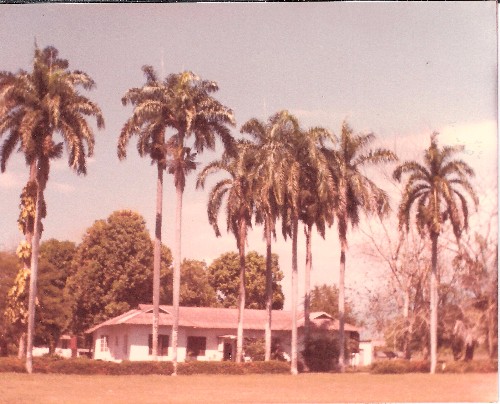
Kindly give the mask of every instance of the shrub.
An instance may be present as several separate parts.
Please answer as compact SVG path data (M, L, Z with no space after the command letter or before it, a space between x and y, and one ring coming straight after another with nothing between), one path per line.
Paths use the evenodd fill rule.
M459 361L447 362L441 367L438 366L437 370L441 373L492 373L498 371L498 361L488 360L476 360L474 361Z
M315 338L306 342L305 348L302 352L305 362L309 370L316 372L326 372L332 370L338 361L339 356L338 343L335 339L323 338Z
M234 362L225 361L223 362L194 361L193 361L189 362L183 363L178 363L178 374L184 375L201 374L244 374L243 364L238 364Z
M430 371L430 363L427 361L418 361L396 360L386 360L374 362L371 366L370 372L374 374L392 374L415 373L426 373Z
M278 360L274 360L266 362L261 361L257 362L250 362L243 364L244 369L246 374L285 374L290 372L290 364L286 362Z
M15 357L1 357L0 360L0 372L8 372L23 373L27 370L25 370L25 365L24 361L19 359Z
M265 343L264 339L245 338L243 346L244 351L246 356L250 357L254 361L264 361L265 357Z

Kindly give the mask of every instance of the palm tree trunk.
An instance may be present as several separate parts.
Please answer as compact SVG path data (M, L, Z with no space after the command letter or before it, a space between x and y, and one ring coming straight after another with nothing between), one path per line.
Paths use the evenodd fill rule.
M243 355L243 320L246 297L245 276L245 253L246 231L246 223L245 219L242 219L239 224L238 246L239 252L240 276L240 281L238 303L238 317L237 342L236 363L241 363Z
M434 374L436 369L437 361L437 331L438 315L437 311L438 297L437 270L437 247L438 235L431 235L432 247L431 265L430 286L430 354L431 360L430 373Z
M291 375L298 375L298 345L297 314L298 288L298 272L297 257L298 217L293 218L292 231L292 300L291 304L292 320L291 345Z
M271 221L268 217L265 224L266 252L266 307L267 319L265 327L265 361L269 361L271 359L271 355L272 337L271 333L272 317L272 306L273 290L272 283L273 279L272 268L272 251L271 246L272 242L271 227Z
M43 201L43 194L46 184L46 178L39 160L38 164L37 181L37 195L35 217L33 236L32 243L31 264L28 309L28 325L27 336L26 359L26 369L29 374L31 374L33 370L33 364L32 360L34 339L35 317L35 312L37 292L38 264L39 248L41 232L41 221Z
M305 283L304 306L305 334L305 339L306 345L310 338L310 280L312 265L312 248L311 244L312 238L312 225L308 225L305 227L306 245L306 253L305 276Z
M172 353L173 375L177 375L177 353L178 337L179 315L180 289L181 252L182 203L183 191L179 184L176 188L176 195L177 201L176 205L175 228L175 233L176 235L174 249L173 287L173 316L172 339Z
M153 284L153 313L152 336L152 357L154 361L158 360L158 343L159 321L160 280L161 254L162 213L163 189L163 168L161 164L157 164L158 173L157 180L156 207L154 253Z
M347 244L345 238L341 238L341 251L340 262L339 285L339 300L338 304L339 308L339 369L342 374L345 370L345 343L344 326L345 318L344 320L345 312L345 279L346 257L346 250Z
M18 356L19 359L22 359L26 357L26 332L23 331L19 339ZM32 244L33 234L34 229L32 229L28 221L25 232L25 239L27 244L31 249ZM29 176L28 183L36 182L36 162L32 162L30 165L30 172ZM31 256L28 258L23 258L23 266L26 273L30 273L30 266Z

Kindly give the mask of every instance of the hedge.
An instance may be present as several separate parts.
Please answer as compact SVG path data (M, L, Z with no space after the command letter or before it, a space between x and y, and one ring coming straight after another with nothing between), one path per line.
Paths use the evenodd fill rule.
M371 366L370 372L374 374L392 374L415 373L428 373L430 370L430 363L427 361L418 361L396 360L386 360L382 361L373 362Z
M380 361L375 362L371 365L370 372L376 374L391 374L414 373L426 373L430 372L430 361L424 361L390 360ZM438 363L436 370L437 373L493 373L498 371L498 362L490 360L476 360L474 361L454 361Z
M77 374L82 375L147 375L151 374L166 375L171 375L173 371L173 366L171 362L138 361L124 361L120 363L87 359L86 358L66 359L54 357L34 358L33 369L35 373ZM178 375L203 374L265 374L290 373L290 367L288 363L279 361L259 362L251 362L238 364L233 362L210 362L195 361L178 364ZM0 372L11 372L22 373L26 372L24 360L10 357L0 359Z

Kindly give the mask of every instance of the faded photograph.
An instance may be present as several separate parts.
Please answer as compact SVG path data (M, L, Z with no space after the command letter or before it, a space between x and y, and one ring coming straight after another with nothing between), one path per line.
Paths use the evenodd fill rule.
M497 402L498 396L498 77L497 2L164 3L58 3L0 4L0 402L137 403Z

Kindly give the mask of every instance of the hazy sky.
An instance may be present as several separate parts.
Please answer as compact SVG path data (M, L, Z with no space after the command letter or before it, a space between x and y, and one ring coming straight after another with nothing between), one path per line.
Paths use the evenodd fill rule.
M67 156L53 164L46 194L48 209L43 239L54 238L79 242L86 228L118 209L133 209L144 216L150 231L154 231L155 188L156 172L149 159L139 159L133 139L125 162L119 162L116 153L117 139L122 126L132 111L119 102L127 89L144 84L141 65L151 64L163 75L190 69L205 79L215 80L219 85L218 99L234 110L237 123L234 133L238 137L240 126L253 116L263 120L281 109L288 109L298 117L304 127L320 125L338 133L342 121L346 119L356 131L373 131L383 146L394 148L405 157L415 159L428 144L428 137L432 131L442 132L441 143L466 143L469 153L463 157L477 169L480 191L486 192L491 203L496 204L496 186L497 79L496 2L452 3L351 3L261 4L74 4L0 5L0 70L16 71L20 68L31 70L35 39L39 47L54 45L70 63L70 68L86 71L97 82L97 89L86 94L101 106L107 128L96 133L95 155L89 163L87 177L79 177L67 168ZM190 176L185 193L183 219L183 257L210 261L223 252L236 249L234 238L229 235L216 239L206 217L207 191L194 190L195 175ZM0 174L0 249L15 248L21 237L17 227L19 196L29 174L22 155L12 155L5 174ZM339 256L336 229L332 228L323 242L317 235L313 248L314 260L313 283L336 282ZM347 283L354 288L367 283L375 264L361 254L365 240L355 233L347 261ZM165 180L163 239L170 247L173 239L174 192L172 179ZM290 289L291 245L280 238L275 248L286 276L283 284L286 294ZM254 228L247 249L265 253L261 228ZM299 240L299 263L302 270L304 259L304 242L302 236ZM206 152L199 160L203 165L218 155Z

